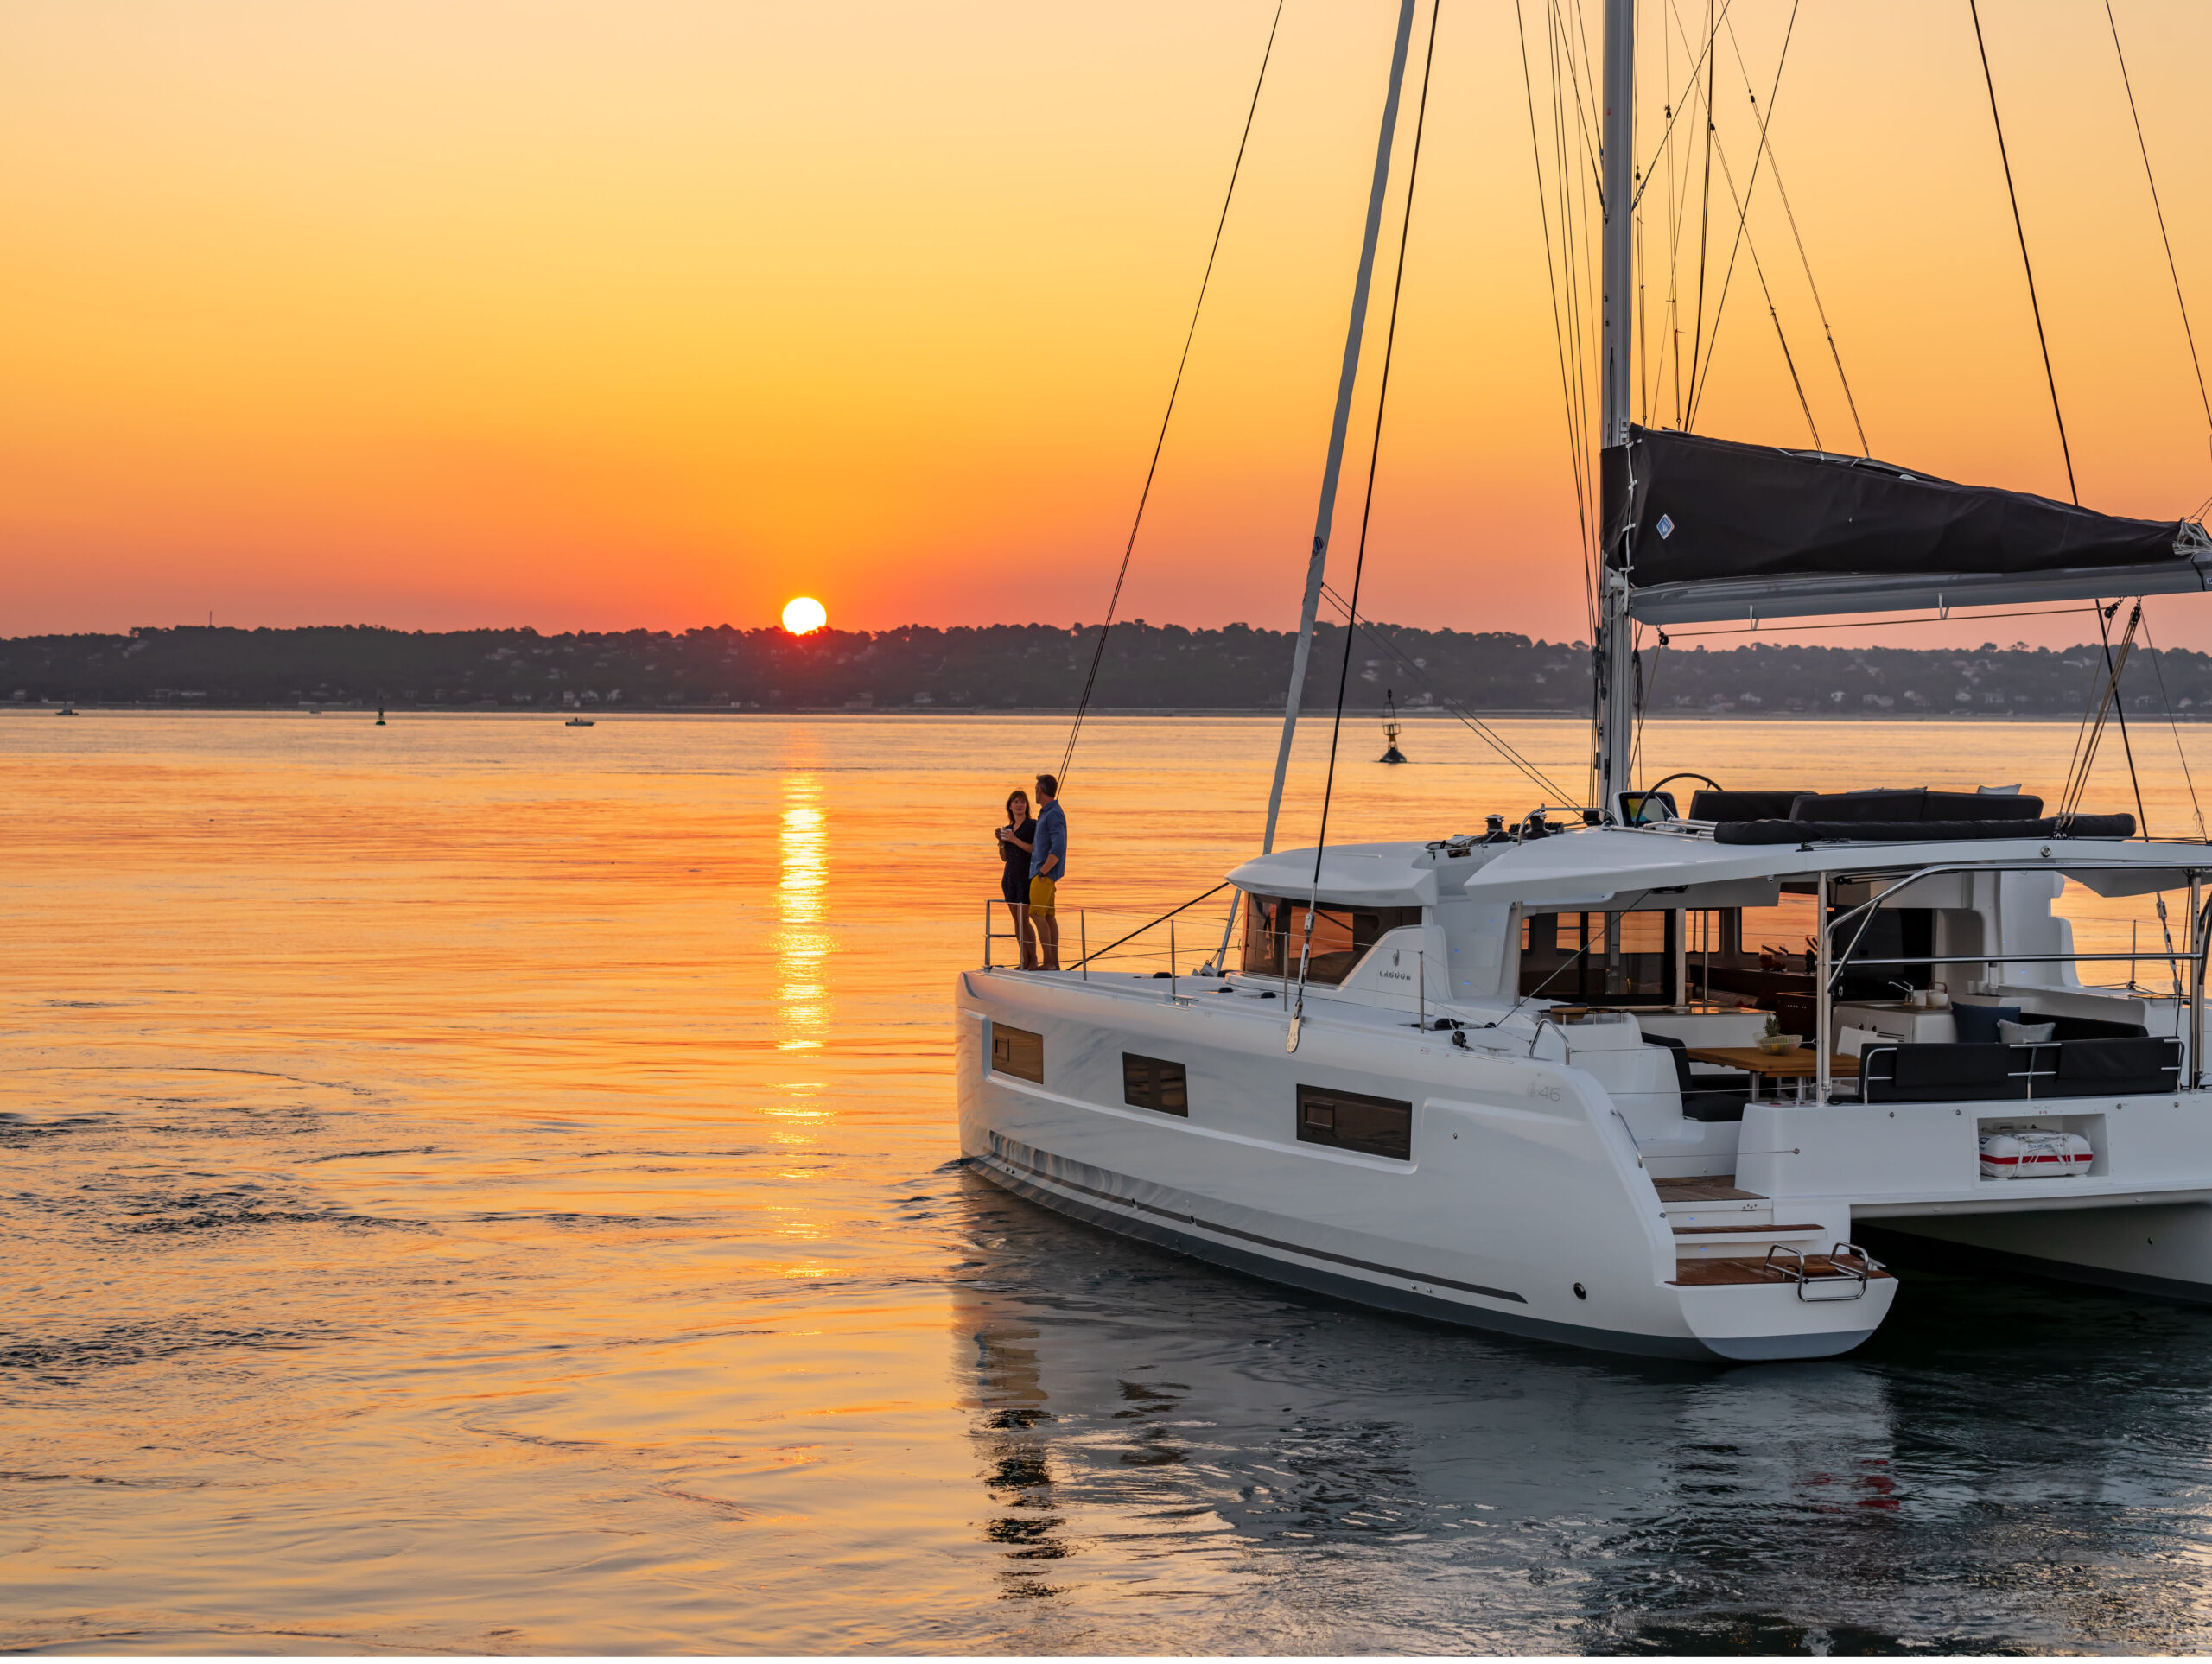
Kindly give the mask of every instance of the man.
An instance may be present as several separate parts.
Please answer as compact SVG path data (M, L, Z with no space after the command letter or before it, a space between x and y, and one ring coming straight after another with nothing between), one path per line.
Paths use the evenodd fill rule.
M1057 801L1058 781L1052 774L1039 774L1034 782L1039 806L1030 863L1028 918L1035 934L1043 970L1059 970L1058 930L1055 911L1056 883L1065 875L1067 831L1065 815Z

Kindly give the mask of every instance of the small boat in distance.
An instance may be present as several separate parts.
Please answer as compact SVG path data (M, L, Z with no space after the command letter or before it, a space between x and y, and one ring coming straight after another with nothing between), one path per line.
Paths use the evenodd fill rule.
M79 714L73 705L65 703L55 714L64 716L74 716Z
M595 720L579 716L570 718L564 726L571 727L588 727L595 725Z

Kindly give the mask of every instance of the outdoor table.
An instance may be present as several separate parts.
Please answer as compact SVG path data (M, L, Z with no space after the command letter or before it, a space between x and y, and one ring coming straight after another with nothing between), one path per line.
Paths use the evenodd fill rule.
M1803 1045L1783 1052L1766 1052L1754 1046L1738 1047L1688 1047L1684 1050L1687 1058L1743 1070L1760 1078L1777 1082L1788 1080L1795 1082L1796 1101L1803 1102L1805 1081L1818 1075L1817 1053ZM1860 1061L1854 1056L1831 1052L1828 1064L1832 1080L1857 1079Z

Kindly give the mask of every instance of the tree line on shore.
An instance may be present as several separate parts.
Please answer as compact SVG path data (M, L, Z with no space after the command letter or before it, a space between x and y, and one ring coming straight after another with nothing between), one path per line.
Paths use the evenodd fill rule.
M544 633L526 627L429 632L358 626L284 629L147 626L122 635L37 636L0 640L0 697L15 702L246 707L361 704L404 708L966 710L1067 709L1078 701L1097 645L1098 626L1038 625L789 633L779 628ZM1640 657L1647 708L1653 714L2079 715L2106 676L2101 645L2056 650L1986 645L1975 650L1837 647L1760 641L1720 648L1652 642ZM1589 647L1517 635L1363 625L1352 647L1348 705L1372 710L1391 692L1402 708L1581 714L1590 707ZM1103 709L1280 709L1293 656L1294 634L1236 624L1208 631L1134 620L1111 629L1091 702ZM2212 655L2138 650L2126 665L2120 694L2127 710L2190 714L2212 703ZM1303 690L1306 707L1332 706L1344 647L1341 626L1320 626Z

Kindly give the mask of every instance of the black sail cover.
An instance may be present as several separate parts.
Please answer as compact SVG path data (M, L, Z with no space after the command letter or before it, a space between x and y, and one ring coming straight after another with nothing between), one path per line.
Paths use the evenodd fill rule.
M2145 566L2190 556L2178 544L2185 523L2146 521L2110 516L2027 493L1957 484L1869 459L1758 446L1631 425L1628 447L1609 448L1603 458L1609 525L1618 526L1622 496L1631 530L1630 578L1637 587L1684 582L1838 575L2032 574L2073 568Z

